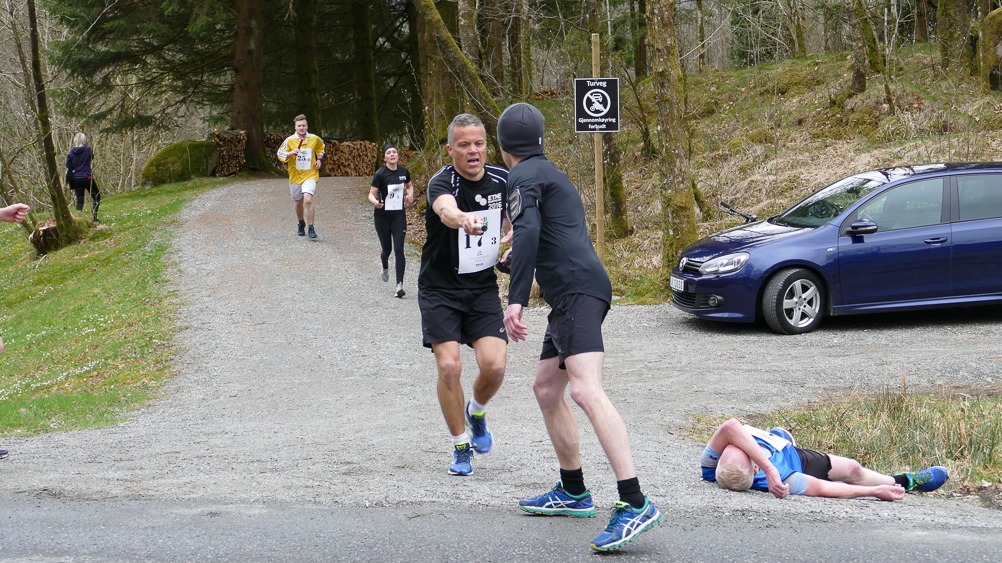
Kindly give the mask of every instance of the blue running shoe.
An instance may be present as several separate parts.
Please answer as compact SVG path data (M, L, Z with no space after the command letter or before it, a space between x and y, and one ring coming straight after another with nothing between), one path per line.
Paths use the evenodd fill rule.
M659 525L664 521L664 516L650 499L646 499L643 509L635 509L628 503L616 501L611 519L606 529L595 538L590 547L594 550L604 552L616 550L632 541L642 533Z
M931 492L936 490L945 484L949 478L948 470L944 467L940 466L933 466L917 472L910 472L902 473L908 477L909 485L906 489L908 491Z
M298 236L304 236L306 235L305 230L306 224L304 220L300 220L298 223L298 227L297 232Z
M484 412L477 415L469 415L469 402L467 402L464 412L466 415L466 421L471 431L472 438L471 440L473 448L478 454L485 454L491 451L493 440L492 435L488 429Z
M450 465L448 472L450 475L465 476L473 474L472 460L473 458L473 450L469 443L465 443L455 445L454 450L454 463Z
M796 443L792 435L785 428L779 427L775 427L770 430L770 433L781 437L789 441L792 445L796 446Z
M538 496L520 500L519 508L528 513L552 516L594 517L596 513L591 494L587 491L580 495L572 495L562 488L562 483L558 482L552 490Z
M8 457L8 451L6 450L0 449L0 459L4 459L4 458Z
M308 237L311 239L317 239L318 237L315 231L315 229L313 225L309 225L308 228Z

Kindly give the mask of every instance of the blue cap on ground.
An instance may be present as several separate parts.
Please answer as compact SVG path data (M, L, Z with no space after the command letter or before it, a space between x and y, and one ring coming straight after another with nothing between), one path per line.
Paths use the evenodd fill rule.
M497 128L498 142L502 150L515 156L521 156L540 155L544 153L544 125L545 119L539 110L530 104L524 103L516 103L509 106L504 110L499 118Z

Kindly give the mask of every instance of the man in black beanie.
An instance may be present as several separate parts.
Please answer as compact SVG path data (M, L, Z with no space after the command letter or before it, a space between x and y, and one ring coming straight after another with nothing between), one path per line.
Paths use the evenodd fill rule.
M573 183L544 156L544 118L537 108L529 104L519 103L507 107L498 120L497 133L504 163L509 167L507 213L514 230L508 305L504 317L505 330L514 342L525 340L528 328L522 321L534 273L544 298L551 307L533 388L559 462L560 480L550 492L518 501L521 509L534 514L590 517L596 514L591 495L584 485L576 418L566 399L566 388L570 385L572 398L587 414L616 475L619 497L607 528L594 539L590 547L598 551L614 551L663 521L663 514L642 492L635 470L626 425L601 386L604 354L601 326L611 304L611 282L588 236L583 204Z

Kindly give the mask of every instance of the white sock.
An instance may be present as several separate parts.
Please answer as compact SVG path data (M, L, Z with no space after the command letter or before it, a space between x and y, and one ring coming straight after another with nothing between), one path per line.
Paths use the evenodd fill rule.
M463 432L462 434L452 436L454 446L462 444L470 443L470 438L467 432Z
M485 410L485 405L478 403L475 399L471 398L469 402L467 410L470 415L483 413Z

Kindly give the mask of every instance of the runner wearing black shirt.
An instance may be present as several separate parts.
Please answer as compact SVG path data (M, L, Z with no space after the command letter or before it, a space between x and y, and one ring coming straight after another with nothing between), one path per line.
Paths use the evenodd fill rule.
M571 180L544 157L544 120L540 111L527 103L509 105L498 120L498 139L505 163L510 167L508 217L513 227L509 297L504 322L509 336L516 342L526 339L528 327L521 321L534 273L544 298L551 307L533 388L559 462L560 482L550 491L518 502L522 511L544 515L595 516L593 499L584 484L577 423L566 397L566 389L589 418L615 474L620 498L607 528L591 542L593 550L612 551L632 541L639 534L660 524L665 517L643 493L637 478L625 423L601 386L604 354L601 326L611 305L611 282L589 239L583 205Z
M471 475L473 452L484 454L491 450L493 438L487 427L484 410L504 379L507 343L495 270L499 246L503 243L502 228L507 189L507 172L502 168L486 165L486 132L482 122L471 114L459 114L449 126L447 149L454 163L439 170L430 182L427 190L428 202L425 215L427 239L422 251L418 298L422 319L423 344L434 351L438 371L437 396L453 442L453 462L447 471L453 475ZM459 348L462 343L474 348L479 371L474 383L471 401L465 402L460 378L462 371Z
M375 172L370 189L368 200L374 207L374 226L381 245L381 279L385 282L389 280L388 260L391 249L395 255L396 297L401 298L405 295L403 284L405 268L404 241L406 231L407 221L404 203L413 204L413 185L409 171L404 167L399 165L399 152L390 142L383 145L384 165Z

